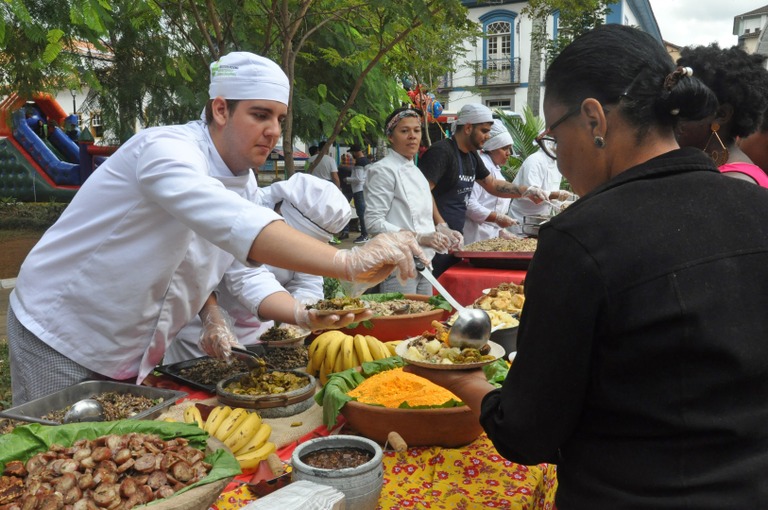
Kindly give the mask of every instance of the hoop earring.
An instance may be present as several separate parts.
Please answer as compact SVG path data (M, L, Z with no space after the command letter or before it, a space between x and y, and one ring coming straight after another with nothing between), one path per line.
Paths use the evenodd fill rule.
M724 165L728 160L729 156L729 152L727 148L723 143L717 132L720 127L718 123L711 123L711 130L712 132L703 150L708 153L718 167ZM719 146L710 150L709 147L714 138Z
M606 144L605 139L601 136L595 136L594 139L594 144L597 148L602 149L604 148Z

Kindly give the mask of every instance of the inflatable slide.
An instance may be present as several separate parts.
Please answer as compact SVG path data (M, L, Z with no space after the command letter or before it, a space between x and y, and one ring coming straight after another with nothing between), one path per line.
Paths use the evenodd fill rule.
M30 101L25 101L13 93L0 103L0 198L8 197L27 202L55 200L68 203L94 168L93 153L103 156L113 152L115 148L95 147L91 144L77 144L61 127L65 121L73 122L52 96L45 94L37 95Z

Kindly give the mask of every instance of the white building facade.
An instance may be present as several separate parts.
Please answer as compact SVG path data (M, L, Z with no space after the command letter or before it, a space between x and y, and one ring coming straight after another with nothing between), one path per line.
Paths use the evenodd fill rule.
M520 112L527 103L530 61L532 22L530 18L520 13L527 5L527 1L511 0L463 0L464 5L469 9L469 18L480 25L484 35L475 46L467 45L464 61L457 63L455 72L445 77L436 92L446 110L457 111L466 103L479 103L495 108ZM610 6L611 11L606 18L606 22L635 26L651 34L663 45L660 31L648 0L621 0ZM557 37L559 13L555 12L545 21L549 38ZM544 58L542 54L541 81L545 71Z

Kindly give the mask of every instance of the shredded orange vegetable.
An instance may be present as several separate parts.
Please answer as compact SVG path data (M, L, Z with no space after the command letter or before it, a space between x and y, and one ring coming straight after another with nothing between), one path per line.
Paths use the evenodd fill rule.
M410 406L439 406L451 400L461 400L449 391L419 376L404 372L401 367L378 373L368 378L347 394L356 398L360 403L375 404L390 408L398 408L403 402L407 402Z

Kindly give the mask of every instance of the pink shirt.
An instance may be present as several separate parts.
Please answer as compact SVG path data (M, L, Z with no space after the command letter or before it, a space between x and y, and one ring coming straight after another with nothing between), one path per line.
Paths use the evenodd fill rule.
M740 162L726 164L719 167L720 173L738 172L746 175L753 179L760 186L768 188L768 175L759 167L751 163Z

